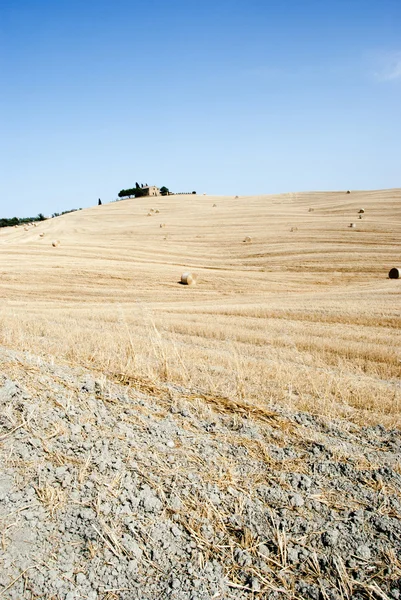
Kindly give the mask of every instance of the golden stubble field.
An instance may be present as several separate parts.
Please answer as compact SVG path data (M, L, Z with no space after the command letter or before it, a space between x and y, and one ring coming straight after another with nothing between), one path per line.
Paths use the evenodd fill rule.
M273 196L225 197L186 195L133 199L83 210L39 223L37 227L0 229L1 344L85 366L128 382L142 381L156 386L169 382L197 392L236 399L254 406L281 405L334 417L345 417L362 424L380 423L391 426L401 426L401 280L388 280L389 268L401 265L401 189L373 191L291 193ZM189 268L200 275L196 288L179 285L181 273ZM60 246L52 248L52 240L60 240ZM359 220L358 212L362 207L366 211Z

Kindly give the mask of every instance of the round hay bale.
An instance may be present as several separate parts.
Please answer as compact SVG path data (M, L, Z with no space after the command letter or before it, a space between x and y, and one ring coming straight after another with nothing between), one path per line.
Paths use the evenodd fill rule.
M397 279L401 278L401 270L400 268L396 268L394 267L389 271L389 275L388 275L390 279Z
M215 204L213 204L213 207L217 207L217 205Z
M181 276L181 284L192 286L190 285L195 285L197 281L197 274L189 272L184 272Z
M34 223L34 227L37 227L38 226L37 223Z
M359 214L361 214L365 213L365 211L362 207L359 211Z
M252 238L248 236L246 236L243 241L245 243L250 243L252 240Z
M28 231L29 229L28 225L27 227L26 225L24 228L24 231Z
M359 216L359 219L362 219L363 218L361 213Z
M157 209L155 211L156 214L159 214L160 211Z
M152 213L156 211L152 208L150 208L150 212Z
M348 191L345 193L350 194L351 193L350 190L346 190Z
M235 199L238 199L240 197L237 195L236 194Z
M356 226L356 224L354 223L350 223L349 227L351 228L355 228Z
M314 212L314 208L310 208L309 207L308 212Z
M148 213L147 214L148 217L152 216L152 213L150 212Z
M52 242L52 246L55 247L59 246L60 242L59 240L55 240L53 241Z
M43 232L39 234L39 237L43 238L45 234L44 232Z
M161 223L160 226L160 228L164 228L166 225L166 223Z

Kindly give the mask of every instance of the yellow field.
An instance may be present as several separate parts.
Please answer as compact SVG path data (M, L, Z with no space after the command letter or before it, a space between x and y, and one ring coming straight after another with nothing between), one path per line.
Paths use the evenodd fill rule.
M401 280L388 280L388 269L401 266L401 189L365 192L307 193L244 197L178 196L132 199L79 211L28 227L0 229L0 267L1 321L0 344L86 365L111 377L124 375L126 380L149 380L155 384L166 381L263 406L277 403L330 416L344 416L358 422L400 426L401 318ZM200 281L195 288L178 284L183 270L197 271ZM366 210L362 219L357 218L360 207ZM52 247L52 240L61 240L57 248ZM249 244L243 241L246 236L253 238Z

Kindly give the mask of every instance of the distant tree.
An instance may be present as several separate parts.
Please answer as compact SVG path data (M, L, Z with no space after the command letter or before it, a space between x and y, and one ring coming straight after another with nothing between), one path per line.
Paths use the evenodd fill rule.
M168 195L169 194L169 190L166 186L162 186L160 189L160 192L162 196Z
M37 217L37 220L42 221L46 220L45 219L45 215L44 217L43 213L39 213Z
M119 198L123 198L127 197L131 198L132 196L137 197L143 196L145 195L145 191L140 187L136 187L134 188L124 189L119 192L118 195Z
M98 200L98 204L99 206L102 205L102 202L100 198Z
M196 194L196 191L192 191L192 194Z
M19 219L16 217L10 219L6 218L1 218L0 221L0 227L7 227L17 225L20 223L20 219Z
M140 187L138 182L136 182L135 185L136 188L139 188Z

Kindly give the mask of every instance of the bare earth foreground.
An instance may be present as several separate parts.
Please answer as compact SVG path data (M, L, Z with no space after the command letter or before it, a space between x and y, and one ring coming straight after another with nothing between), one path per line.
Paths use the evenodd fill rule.
M365 192L309 193L253 197L176 196L129 200L72 213L34 226L0 230L0 365L0 599L116 599L303 598L308 599L401 598L401 333L401 280L388 280L390 267L401 267L401 189ZM198 272L199 284L191 288L178 283L183 270Z

